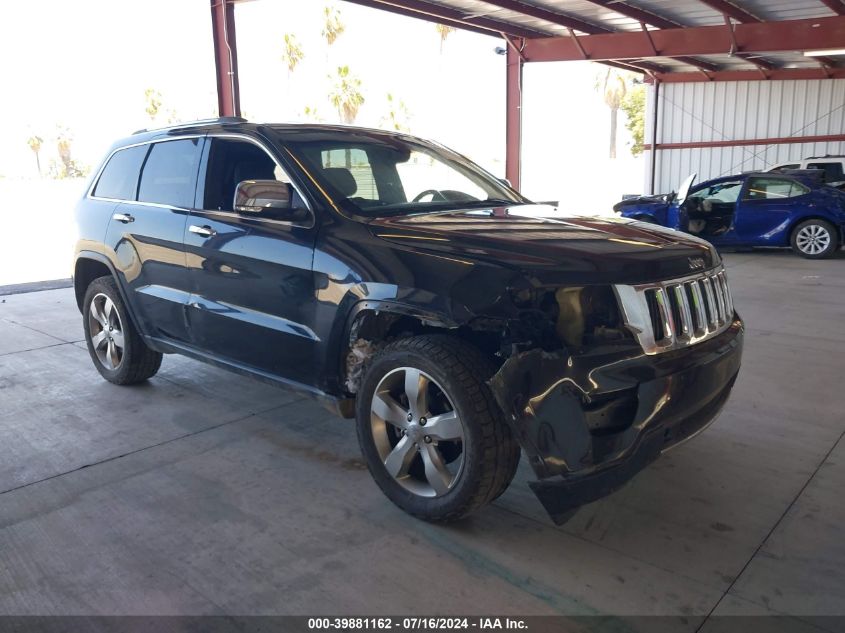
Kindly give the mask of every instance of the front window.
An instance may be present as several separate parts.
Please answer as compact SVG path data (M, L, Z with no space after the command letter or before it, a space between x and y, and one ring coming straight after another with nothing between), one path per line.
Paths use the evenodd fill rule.
M353 213L375 216L460 208L481 208L497 205L525 204L527 200L473 163L447 149L410 138L353 130L341 132L312 130L285 134L284 144L337 205Z

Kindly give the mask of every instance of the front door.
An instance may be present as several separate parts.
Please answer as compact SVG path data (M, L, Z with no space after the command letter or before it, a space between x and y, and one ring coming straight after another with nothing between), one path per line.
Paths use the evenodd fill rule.
M782 246L783 230L789 222L795 206L802 203L801 197L806 196L811 191L808 187L790 178L778 176L755 176L747 179L736 214L735 224L738 241L744 244L763 246L767 245Z
M200 136L134 146L119 152L126 152L125 160L139 165L140 179L135 175L121 202L114 208L105 241L107 247L113 250L117 272L122 278L141 332L154 337L183 342L188 342L186 309L190 294L190 284L186 264L184 237L189 208L193 202L203 140Z
M190 303L189 319L194 345L222 360L304 384L313 384L317 338L312 328L316 302L312 263L315 238L314 217L310 213L306 222L298 223L274 220L272 216L239 214L233 210L234 189L240 181L275 179L291 182L264 147L245 137L209 137L202 161L196 205L190 216L186 236L187 258L193 293ZM296 195L299 204L306 204Z

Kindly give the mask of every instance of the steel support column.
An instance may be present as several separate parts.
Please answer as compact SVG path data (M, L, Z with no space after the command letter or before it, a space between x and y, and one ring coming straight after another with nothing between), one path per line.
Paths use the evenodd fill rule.
M241 116L238 76L237 53L234 12L234 2L230 0L210 0L211 8L213 43L215 59L218 102L218 111L220 116Z
M651 134L651 141L650 146L646 146L650 152L649 156L650 184L649 194L655 195L657 163L658 138L660 123L659 113L660 101L660 92L661 82L658 80L654 80L652 86L653 102Z
M523 60L512 42L508 43L506 57L506 85L506 177L514 188L520 190L521 165L522 99Z

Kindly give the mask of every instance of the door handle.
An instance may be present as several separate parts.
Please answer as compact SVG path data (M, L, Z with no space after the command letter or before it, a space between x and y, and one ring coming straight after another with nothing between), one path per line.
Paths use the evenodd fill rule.
M118 213L114 213L112 217L113 220L126 224L134 222L135 218L129 214Z
M216 236L217 232L207 225L201 226L194 225L190 225L188 230L192 233L205 237L211 237Z

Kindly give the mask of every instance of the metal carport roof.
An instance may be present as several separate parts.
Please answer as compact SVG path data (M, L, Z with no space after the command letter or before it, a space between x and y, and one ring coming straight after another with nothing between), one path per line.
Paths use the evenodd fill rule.
M839 63L845 56L805 56L806 50L845 47L845 4L840 0L647 0L549 0L528 2L520 0L345 0L355 3L501 37L524 40L523 61L587 59L619 65L648 74L662 81L717 80L764 78L820 78L845 75Z
M517 189L520 181L522 73L525 62L583 60L594 61L644 73L657 89L664 82L845 78L845 0L531 0L344 0L357 4L502 38L507 44L506 174ZM240 115L234 11L237 0L210 0L217 76L220 115Z

